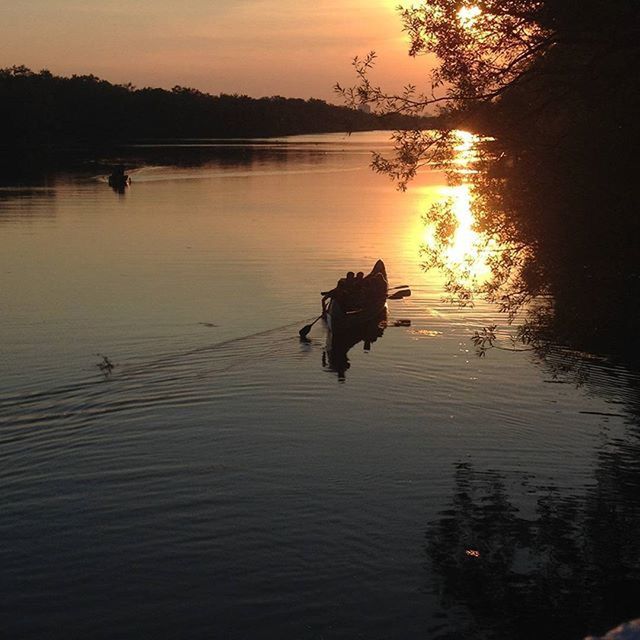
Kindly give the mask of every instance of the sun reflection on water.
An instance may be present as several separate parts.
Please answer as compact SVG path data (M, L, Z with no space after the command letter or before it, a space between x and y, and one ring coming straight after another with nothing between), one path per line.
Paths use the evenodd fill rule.
M490 277L490 269L487 256L496 248L486 235L477 229L473 209L474 194L473 189L466 176L476 172L472 165L478 160L477 146L480 137L465 131L457 131L453 148L454 156L451 161L451 172L459 177L460 183L453 186L443 187L440 191L442 198L434 205L439 212L446 212L446 216L442 213L431 217L424 228L421 240L425 253L438 256L438 262L459 285L468 287L481 284ZM441 220L449 216L449 223L444 232L436 217Z
M477 144L481 137L469 132L459 130L455 132L454 146L453 144L454 157L451 162L455 168L455 172L462 175L475 172L471 165L478 160Z

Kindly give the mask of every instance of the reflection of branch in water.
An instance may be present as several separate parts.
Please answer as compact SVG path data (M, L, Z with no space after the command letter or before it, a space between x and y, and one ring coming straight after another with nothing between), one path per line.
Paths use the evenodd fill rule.
M532 351L534 348L524 348L516 346L518 341L515 337L510 337L512 347L505 347L496 343L497 339L496 331L498 325L491 325L475 332L471 339L475 346L476 354L480 357L484 357L489 349L496 349L513 352ZM525 342L524 344L529 344Z
M640 524L640 470L637 459L620 474L618 463L629 454L621 450L612 456L601 454L595 484L584 498L563 493L553 486L530 488L530 477L512 477L510 484L506 475L494 471L476 472L470 464L456 464L455 486L450 505L426 532L426 552L435 575L441 586L442 605L453 612L463 605L473 617L473 631L462 637L509 638L581 638L589 633L602 632L619 621L639 615L635 598L640 588L640 541L635 534ZM536 492L534 519L525 518L509 493L508 485L522 494L519 501L521 509L531 502L531 493ZM640 452L635 440L633 454Z
M512 324L520 314L526 318L518 333L521 344L537 348L548 341L569 347L594 352L636 356L640 353L640 337L636 331L635 320L640 314L640 278L637 274L637 239L640 234L640 220L637 215L637 190L631 189L627 165L618 161L615 168L603 160L586 166L570 147L559 145L550 149L533 148L524 153L498 142L469 138L476 148L472 173L448 172L457 182L449 188L449 197L431 206L425 215L426 233L422 251L424 269L437 268L445 277L445 291L449 300L463 306L472 305L475 298L480 297L497 305ZM608 183L611 192L601 188Z

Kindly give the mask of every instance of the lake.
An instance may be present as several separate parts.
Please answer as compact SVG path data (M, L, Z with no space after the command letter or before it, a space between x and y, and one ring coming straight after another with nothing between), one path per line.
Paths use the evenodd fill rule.
M443 301L443 276L421 268L420 246L429 240L421 215L448 194L465 204L465 188L447 186L443 172L424 170L405 194L368 168L371 149L390 150L385 132L226 143L198 142L168 148L153 146L130 148L132 183L122 195L109 188L105 175L85 170L59 171L36 183L0 187L0 505L1 598L5 633L12 638L462 638L579 638L639 615L640 413L638 372L608 359L552 346L547 352L512 350L506 318L487 302L463 309ZM340 374L327 365L325 326L316 322L307 342L299 341L298 330L319 315L320 295L348 270L369 270L377 258L385 260L391 286L410 285L413 296L389 303L389 325L368 352L360 342L348 354L350 366ZM496 323L502 346L478 358L471 338L476 331ZM461 244L473 237L472 221L459 216ZM113 362L111 373L97 365Z

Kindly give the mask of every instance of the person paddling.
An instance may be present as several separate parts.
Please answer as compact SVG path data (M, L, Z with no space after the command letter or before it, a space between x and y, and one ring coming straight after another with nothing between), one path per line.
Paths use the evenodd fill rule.
M344 304L347 297L352 293L356 279L355 275L353 271L348 271L345 278L339 279L335 288L326 292L322 292L322 302L323 314L326 309L326 303L328 299L336 299L340 304Z

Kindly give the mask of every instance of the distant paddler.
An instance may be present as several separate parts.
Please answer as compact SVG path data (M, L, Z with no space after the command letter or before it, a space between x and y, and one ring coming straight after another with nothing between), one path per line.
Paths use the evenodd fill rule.
M125 187L130 184L130 178L125 172L125 168L123 164L118 164L113 170L112 174L108 178L108 184L115 190L120 191L124 191Z

